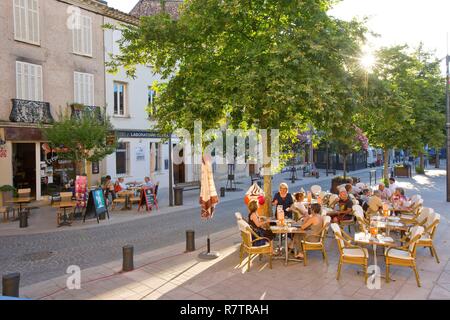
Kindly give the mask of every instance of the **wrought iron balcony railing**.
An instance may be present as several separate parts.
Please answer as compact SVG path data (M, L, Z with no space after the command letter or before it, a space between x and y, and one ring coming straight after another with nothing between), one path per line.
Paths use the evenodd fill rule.
M33 101L18 99L12 99L12 110L10 116L10 121L15 122L34 123L52 124L54 121L50 111L50 103L46 102L37 101Z

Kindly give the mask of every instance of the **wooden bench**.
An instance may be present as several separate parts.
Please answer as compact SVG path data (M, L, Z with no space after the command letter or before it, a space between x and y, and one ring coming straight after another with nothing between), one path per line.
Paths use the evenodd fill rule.
M200 181L193 181L191 182L179 183L174 185L174 188L181 189L184 191L199 189L200 189Z

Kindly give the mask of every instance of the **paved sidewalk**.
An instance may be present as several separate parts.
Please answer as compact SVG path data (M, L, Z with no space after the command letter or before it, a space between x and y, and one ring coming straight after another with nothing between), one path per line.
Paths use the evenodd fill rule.
M29 220L29 227L20 229L19 225L19 221L0 223L0 236L6 236L32 234L40 234L44 233L83 229L120 223L148 217L145 211L137 211L137 204L133 205L134 210L121 211L121 205L118 205L116 210L110 212L110 219L102 220L99 225L95 219L88 220L84 223L80 220L75 220L71 227L62 227L58 228L56 225L56 209L51 207L48 201L39 201L31 205L39 208L33 210ZM198 207L199 190L184 191L183 199L183 206L179 206L169 207L168 192L168 188L163 188L158 192L159 210L152 211L151 215L158 215L192 209ZM313 183L320 183L332 179L332 175L326 176L324 171L320 169L320 178L310 177L302 177L293 184L289 181L290 173L288 172L274 175L272 189L275 192L280 182L287 182L292 190L296 190L305 185ZM237 191L233 192L227 191L225 197L220 199L221 202L243 199L243 195L250 186L250 177L242 177L237 180ZM348 173L349 176L356 175L364 175L368 182L368 172L373 169L364 169ZM226 186L226 180L221 180L216 182L217 191ZM377 167L378 171L382 170L382 167ZM299 171L298 177L302 176ZM338 171L337 175L343 173Z
M448 213L450 206L445 200L445 170L428 170L426 176L417 175L410 179L400 179L399 184L405 188L408 195L420 193L425 200L424 205L432 207L441 215L441 222L437 230L436 247L441 263L438 265L427 249L418 249L417 261L422 287L417 287L413 271L407 268L392 267L391 277L396 280L388 284L382 281L380 290L369 290L364 284L363 276L357 274L358 267L344 265L339 282L335 279L336 275L338 254L335 239L327 239L328 267L323 261L320 253L308 253L308 267L293 261L286 267L283 261L274 261L272 270L268 268L266 258L253 260L250 272L246 272L246 260L239 266L239 252L240 236L236 227L212 235L212 249L220 252L220 258L210 261L198 260L198 255L205 247L198 247L196 252L183 253L186 245L182 243L145 253L135 257L135 271L120 274L121 261L104 264L98 267L82 270L81 290L66 290L66 277L61 277L21 288L21 296L36 299L131 299L191 299L195 300L208 299L355 299L450 299L450 247L446 244L450 239ZM205 238L197 238L195 243L199 246L205 244ZM384 260L379 258L379 264L384 275Z

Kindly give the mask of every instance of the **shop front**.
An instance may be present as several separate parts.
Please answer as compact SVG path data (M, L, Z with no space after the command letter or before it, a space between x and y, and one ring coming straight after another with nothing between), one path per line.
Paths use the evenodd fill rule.
M5 185L10 185L18 189L30 188L32 196L39 200L52 193L71 189L75 176L75 164L71 161L61 159L55 151L50 149L44 138L40 129L31 127L6 127L0 129L0 169L2 174L0 176L0 186Z

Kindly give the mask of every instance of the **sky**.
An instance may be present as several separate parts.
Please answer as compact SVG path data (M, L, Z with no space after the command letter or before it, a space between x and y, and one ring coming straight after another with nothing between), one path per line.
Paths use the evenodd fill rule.
M360 18L369 17L368 25L370 30L380 35L380 37L370 40L371 46L375 49L381 46L386 46L406 43L413 47L423 42L426 49L435 51L437 57L444 58L447 53L447 34L450 33L450 0L343 0L329 13L334 16L345 20L349 20L354 17ZM129 12L139 0L108 0L109 5L125 12Z

